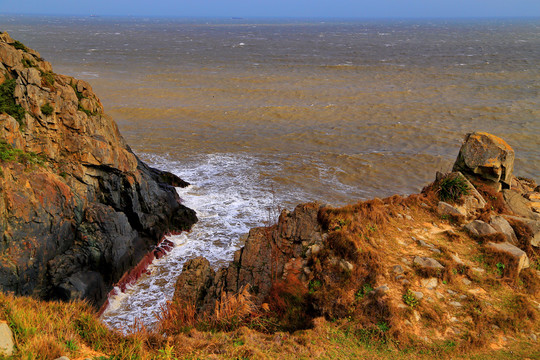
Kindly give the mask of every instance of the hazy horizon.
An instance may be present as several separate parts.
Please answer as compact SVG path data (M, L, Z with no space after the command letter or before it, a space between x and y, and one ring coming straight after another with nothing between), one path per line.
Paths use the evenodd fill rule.
M376 3L364 0L353 1L347 0L319 1L298 0L294 1L276 0L262 0L255 2L247 0L201 0L195 3L185 0L176 1L168 0L160 0L150 3L139 0L119 0L114 2L102 0L82 3L59 0L44 2L40 0L25 0L14 3L0 4L0 13L5 15L68 16L113 16L192 18L229 18L233 17L254 18L339 18L362 19L427 18L497 18L520 17L529 18L540 17L540 2L535 0L518 0L511 2L500 0L442 0L435 2L431 0L381 0Z

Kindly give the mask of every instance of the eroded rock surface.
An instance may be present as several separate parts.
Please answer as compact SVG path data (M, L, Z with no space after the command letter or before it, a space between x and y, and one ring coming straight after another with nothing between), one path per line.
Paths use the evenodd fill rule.
M84 298L99 305L113 284L169 231L177 231L189 228L196 220L194 212L181 204L174 186L186 186L185 182L173 175L148 167L131 150L122 137L114 121L103 112L102 104L86 82L52 72L52 66L42 59L38 53L16 42L6 33L0 33L0 84L12 84L13 88L6 101L15 101L14 110L0 114L0 138L4 149L0 182L0 228L2 232L0 243L0 289L26 295L63 299ZM7 151L15 152L15 156L7 157Z
M497 188L501 185L506 188L510 188L511 184L514 162L514 151L504 140L494 135L482 132L475 132L467 135L458 155L457 159L453 167L453 171L459 171L463 173L479 177L488 182Z
M286 210L282 212L277 225L267 228L255 228L250 231L244 247L236 252L233 261L228 267L218 270L215 274L209 275L207 264L200 258L189 260L184 266L184 270L177 280L174 300L198 299L197 305L202 308L211 309L223 293L236 294L248 284L254 296L253 301L259 306L269 294L274 281L285 278L290 273L301 274L308 249L316 247L322 243L322 231L317 218L320 207L317 203L299 205L292 213ZM206 284L206 289L197 285L202 283ZM198 271L202 277L196 280ZM214 278L210 281L206 280L210 277ZM193 292L193 286L198 290ZM200 301L202 295L205 299Z

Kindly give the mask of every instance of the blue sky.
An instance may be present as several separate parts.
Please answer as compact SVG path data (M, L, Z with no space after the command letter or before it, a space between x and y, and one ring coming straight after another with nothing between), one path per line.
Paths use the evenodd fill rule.
M0 14L40 14L63 15L115 15L160 16L230 17L234 16L249 17L356 17L360 18L433 17L484 17L531 16L540 17L540 0L323 0L173 0L82 0L0 0Z

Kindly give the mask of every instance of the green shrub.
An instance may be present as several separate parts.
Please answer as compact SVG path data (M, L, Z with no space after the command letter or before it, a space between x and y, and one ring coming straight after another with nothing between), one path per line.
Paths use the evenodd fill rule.
M22 43L18 41L15 41L15 42L11 44L15 49L22 50L26 52L28 51L28 48Z
M14 94L16 83L15 79L9 79L4 81L4 83L0 84L0 113L6 113L11 116L14 117L21 126L23 125L23 119L25 114L25 110L20 105L15 102Z
M76 84L72 82L71 84L70 84L74 91L79 101L84 98L83 94L77 90Z
M30 60L26 59L22 59L22 63L25 68L35 67L36 65Z
M42 165L46 162L46 158L42 155L39 155L33 152L26 152L22 150L14 148L9 144L4 141L0 141L0 162L18 162L22 164L33 164Z
M52 115L54 109L53 108L49 103L47 103L42 106L41 107L41 112L45 115L47 116Z
M418 304L418 300L414 294L409 288L403 295L403 302L412 308L416 307Z
M54 85L55 81L55 77L54 73L50 72L45 72L41 71L41 75L43 83L44 86L51 87Z
M440 181L438 190L437 190L440 200L445 201L450 201L455 202L463 196L469 194L469 187L466 180L463 176L457 176L451 175L446 177Z

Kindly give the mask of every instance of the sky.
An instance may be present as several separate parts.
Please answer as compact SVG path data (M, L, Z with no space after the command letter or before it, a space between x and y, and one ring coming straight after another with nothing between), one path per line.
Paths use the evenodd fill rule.
M184 17L335 17L358 18L438 18L475 17L540 17L540 0L90 0L0 0L0 14L84 15L151 16Z

